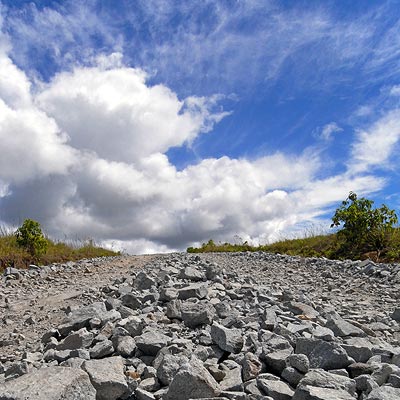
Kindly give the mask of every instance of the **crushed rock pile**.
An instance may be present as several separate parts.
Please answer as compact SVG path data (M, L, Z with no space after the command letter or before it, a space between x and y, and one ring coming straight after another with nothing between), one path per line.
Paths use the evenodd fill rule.
M204 399L305 400L400 400L400 308L396 308L399 294L400 267L396 265L378 265L371 262L333 261L321 259L307 259L263 253L200 255L175 254L156 257L139 272L134 271L101 287L95 300L81 307L66 307L65 320L45 332L36 348L23 353L20 360L0 361L0 400L54 400L58 399L73 400L161 399L170 400ZM3 278L3 285L21 278L21 272L7 270ZM27 271L22 273L34 277L35 273Z

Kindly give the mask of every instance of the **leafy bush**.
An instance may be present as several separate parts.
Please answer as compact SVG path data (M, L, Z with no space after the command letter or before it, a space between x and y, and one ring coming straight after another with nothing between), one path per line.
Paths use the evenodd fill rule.
M348 197L336 211L332 219L332 227L342 226L342 228L338 233L339 246L338 255L345 255L350 258L358 258L363 254L371 251L376 253L377 260L379 260L381 254L390 244L398 219L394 210L390 210L385 204L378 208L373 208L374 201L363 198L358 198L356 193L350 192Z
M17 243L17 245L27 250L29 254L33 257L37 257L47 252L48 243L43 234L40 226L39 222L30 219L26 219L21 227L17 229L15 234Z

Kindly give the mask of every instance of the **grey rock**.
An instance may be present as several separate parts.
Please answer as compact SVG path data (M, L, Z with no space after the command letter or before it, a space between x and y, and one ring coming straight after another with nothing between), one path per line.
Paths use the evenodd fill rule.
M201 271L194 267L189 266L181 270L180 277L181 279L185 279L193 281L202 281L206 279L205 272Z
M140 309L142 305L142 303L135 294L131 293L125 293L121 298L122 304L127 307L133 310Z
M116 342L116 352L123 357L130 357L134 355L136 348L136 343L134 338L130 336L123 336L118 338Z
M333 331L336 336L343 337L349 336L358 337L362 337L366 336L365 332L359 328L339 317L335 317L328 320L325 326Z
M356 385L355 381L347 377L346 377L328 372L321 369L315 369L309 371L299 383L300 386L313 386L325 388L329 388L339 390L339 389L344 390L354 396L356 389Z
M139 383L139 388L150 392L154 392L158 390L160 387L160 385L157 378L155 377L148 377L148 378L141 380L140 385Z
M219 346L223 350L232 353L239 353L243 346L244 341L243 340L243 335L240 329L229 329L215 322L211 327L211 335L213 342Z
M144 271L140 271L137 275L134 281L134 286L139 290L144 290L149 289L154 286L157 286L156 281L152 278Z
M181 306L181 301L177 300L171 300L167 305L166 316L170 319L182 319Z
M223 370L225 375L219 384L220 384L220 389L226 391L243 391L242 368L235 363L235 366L231 367L231 366L228 367L222 364Z
M129 334L130 336L134 337L139 335L143 332L144 324L141 318L140 318L136 316L130 316L128 317L123 319L119 321L118 320L117 326L124 328Z
M136 337L135 339L137 347L146 355L154 356L157 355L158 351L164 347L168 345L171 338L165 335L161 331L153 330L142 333L142 335Z
M155 398L153 394L141 388L137 388L135 391L135 396L137 400L155 400Z
M112 321L117 319L121 317L117 311L113 310L107 311L105 303L101 302L96 302L92 304L75 310L74 310L68 315L64 321L58 328L61 335L65 336L73 330L75 331L85 327L89 327L89 323L91 319L97 318L101 320L103 325L108 321Z
M243 381L248 381L257 377L261 371L262 367L262 364L258 357L256 356L252 353L248 352L249 353L246 353L242 361L242 373Z
M157 369L157 376L161 383L165 385L169 385L172 381L174 377L181 367L181 366L185 364L190 360L185 356L179 355L165 354L162 359Z
M202 283L194 283L178 290L178 299L185 300L192 298L204 299L207 295L208 294L208 290L206 285Z
M7 400L96 400L96 391L92 385L87 374L82 370L64 367L49 367L40 369L0 385L0 400Z
M93 347L89 350L90 352L90 357L94 359L102 358L107 356L113 354L114 350L113 343L109 340L105 340L100 342L99 342Z
M275 400L291 400L294 394L293 389L289 385L282 381L276 380L270 380L263 378L257 378L257 383L259 387L266 395L271 397Z
M170 287L162 287L160 291L160 301L165 302L177 299L178 295L178 293L177 289Z
M304 374L303 374L296 369L292 367L286 367L282 372L281 377L293 387L296 387L304 376Z
M286 366L286 362L287 358L291 355L292 351L292 349L282 349L284 350L279 350L271 352L267 351L266 353L264 349L262 356L267 367L279 375L280 375L285 368Z
M287 361L290 366L296 369L302 373L307 373L309 369L309 361L307 356L303 354L292 354L288 356Z
M84 362L83 368L89 375L91 381L97 392L96 400L116 400L128 391L128 385L125 379L124 370L124 366L122 358L118 356L114 357L111 357L99 360L89 360Z
M351 338L346 340L341 346L346 350L347 354L357 362L361 362L362 363L367 361L373 356L372 349L372 345L367 338Z
M335 335L333 331L330 329L326 327L319 326L314 330L313 335L313 336L315 339L319 339L327 341L331 341L333 340Z
M194 328L198 326L207 324L211 324L215 313L214 307L206 302L200 302L196 303L188 302L183 302L181 305L181 316L183 321L185 325L191 328Z
M221 391L218 384L215 380L199 360L192 358L188 364L183 365L179 372L174 377L170 385L167 393L164 397L164 400L180 400L197 399L211 397L217 397Z
M56 346L56 350L71 350L90 347L92 343L94 335L85 328L83 328L75 332L70 334Z
M310 368L321 368L327 370L334 369L338 369L345 368L353 362L348 356L346 352L339 344L333 342L329 342L319 341L308 356L310 363Z
M371 391L366 399L367 400L398 400L400 397L400 389L388 386L381 386L383 387L376 388Z
M340 390L310 386L299 386L296 390L292 399L293 400L353 400L356 399L345 390Z
M262 317L263 327L268 330L273 331L277 325L278 323L277 316L275 312L272 308L268 308L264 310Z

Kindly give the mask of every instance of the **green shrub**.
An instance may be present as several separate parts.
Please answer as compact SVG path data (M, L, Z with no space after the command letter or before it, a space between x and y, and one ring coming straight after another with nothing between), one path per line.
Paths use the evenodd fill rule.
M389 245L395 230L395 225L398 221L397 216L394 210L390 210L385 204L378 208L373 208L373 201L365 198L358 198L355 193L350 192L348 197L335 212L332 218L332 227L342 226L342 228L337 234L339 241L339 255L345 255L351 258L358 258L363 254L369 252L375 252L378 260L381 254Z
M21 227L17 229L15 233L17 245L27 250L29 254L33 257L37 257L46 253L48 245L48 243L43 234L40 226L39 222L30 219L26 219Z

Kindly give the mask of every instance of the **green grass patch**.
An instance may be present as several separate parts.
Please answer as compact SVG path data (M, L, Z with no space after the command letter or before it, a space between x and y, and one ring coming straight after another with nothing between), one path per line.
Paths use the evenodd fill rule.
M111 256L120 255L120 252L116 252L111 250L100 247L94 241L90 240L81 241L81 240L72 241L68 243L59 241L54 241L46 238L47 246L46 253L39 256L34 257L24 248L18 245L16 237L13 232L6 231L5 229L0 229L0 271L9 266L13 266L17 268L27 268L30 264L43 265L47 265L53 263L60 263L68 261L76 261L85 258L90 258Z
M370 252L356 255L344 254L340 252L340 239L336 233L323 235L309 235L303 238L289 239L283 239L273 243L256 246L249 245L247 242L241 244L221 243L215 243L212 239L198 247L189 247L186 252L191 253L224 252L242 252L251 251L249 252L261 251L306 257L325 257L331 259L364 259L369 258L375 261L384 262L400 262L400 228L395 228L386 248L380 253L378 258L376 252Z

